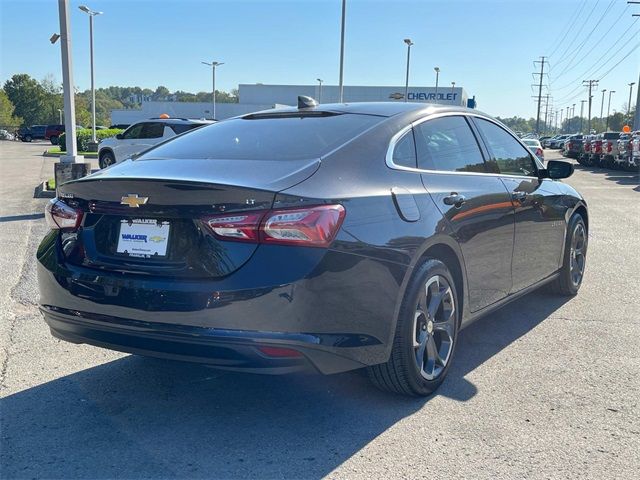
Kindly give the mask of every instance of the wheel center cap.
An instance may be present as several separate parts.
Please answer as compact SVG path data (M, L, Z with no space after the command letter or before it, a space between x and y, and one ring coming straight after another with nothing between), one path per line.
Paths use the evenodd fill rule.
M433 331L433 323L432 321L428 321L427 326L427 331L430 335Z

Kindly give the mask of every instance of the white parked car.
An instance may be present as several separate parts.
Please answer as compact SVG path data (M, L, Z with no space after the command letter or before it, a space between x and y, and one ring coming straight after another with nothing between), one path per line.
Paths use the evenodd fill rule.
M540 161L544 163L544 154L542 146L539 140L535 139L527 138L522 139L522 141L529 149L533 153L537 156Z
M153 118L133 124L124 131L116 136L102 140L99 145L98 154L100 168L105 168L115 163L120 162L161 142L193 129L212 123L211 121L174 118Z

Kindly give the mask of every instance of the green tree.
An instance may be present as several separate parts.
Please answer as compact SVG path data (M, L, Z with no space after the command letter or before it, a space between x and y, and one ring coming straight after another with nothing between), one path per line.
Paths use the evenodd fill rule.
M40 83L42 90L41 115L40 113L39 123L52 124L57 124L59 121L59 109L63 108L62 86L56 82L54 77L50 74L43 79Z
M0 127L10 127L14 128L20 126L22 122L22 118L14 116L14 106L8 97L4 90L0 90Z
M14 111L15 115L22 118L26 125L30 125L42 122L42 108L44 93L42 86L37 81L26 74L16 74L6 81L3 88L8 98L15 107Z

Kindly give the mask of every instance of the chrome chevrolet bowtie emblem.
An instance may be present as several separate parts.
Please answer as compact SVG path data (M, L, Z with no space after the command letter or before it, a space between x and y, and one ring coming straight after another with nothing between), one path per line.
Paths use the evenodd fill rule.
M139 206L147 203L149 197L141 197L137 194L129 194L122 197L121 200L121 204L126 205L133 208L139 208Z

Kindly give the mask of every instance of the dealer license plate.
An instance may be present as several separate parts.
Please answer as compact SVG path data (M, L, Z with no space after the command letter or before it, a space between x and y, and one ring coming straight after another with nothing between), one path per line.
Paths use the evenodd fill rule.
M121 220L117 248L117 252L133 256L143 257L160 256L166 256L167 251L170 228L169 222L161 222L151 219L134 219L132 220Z

